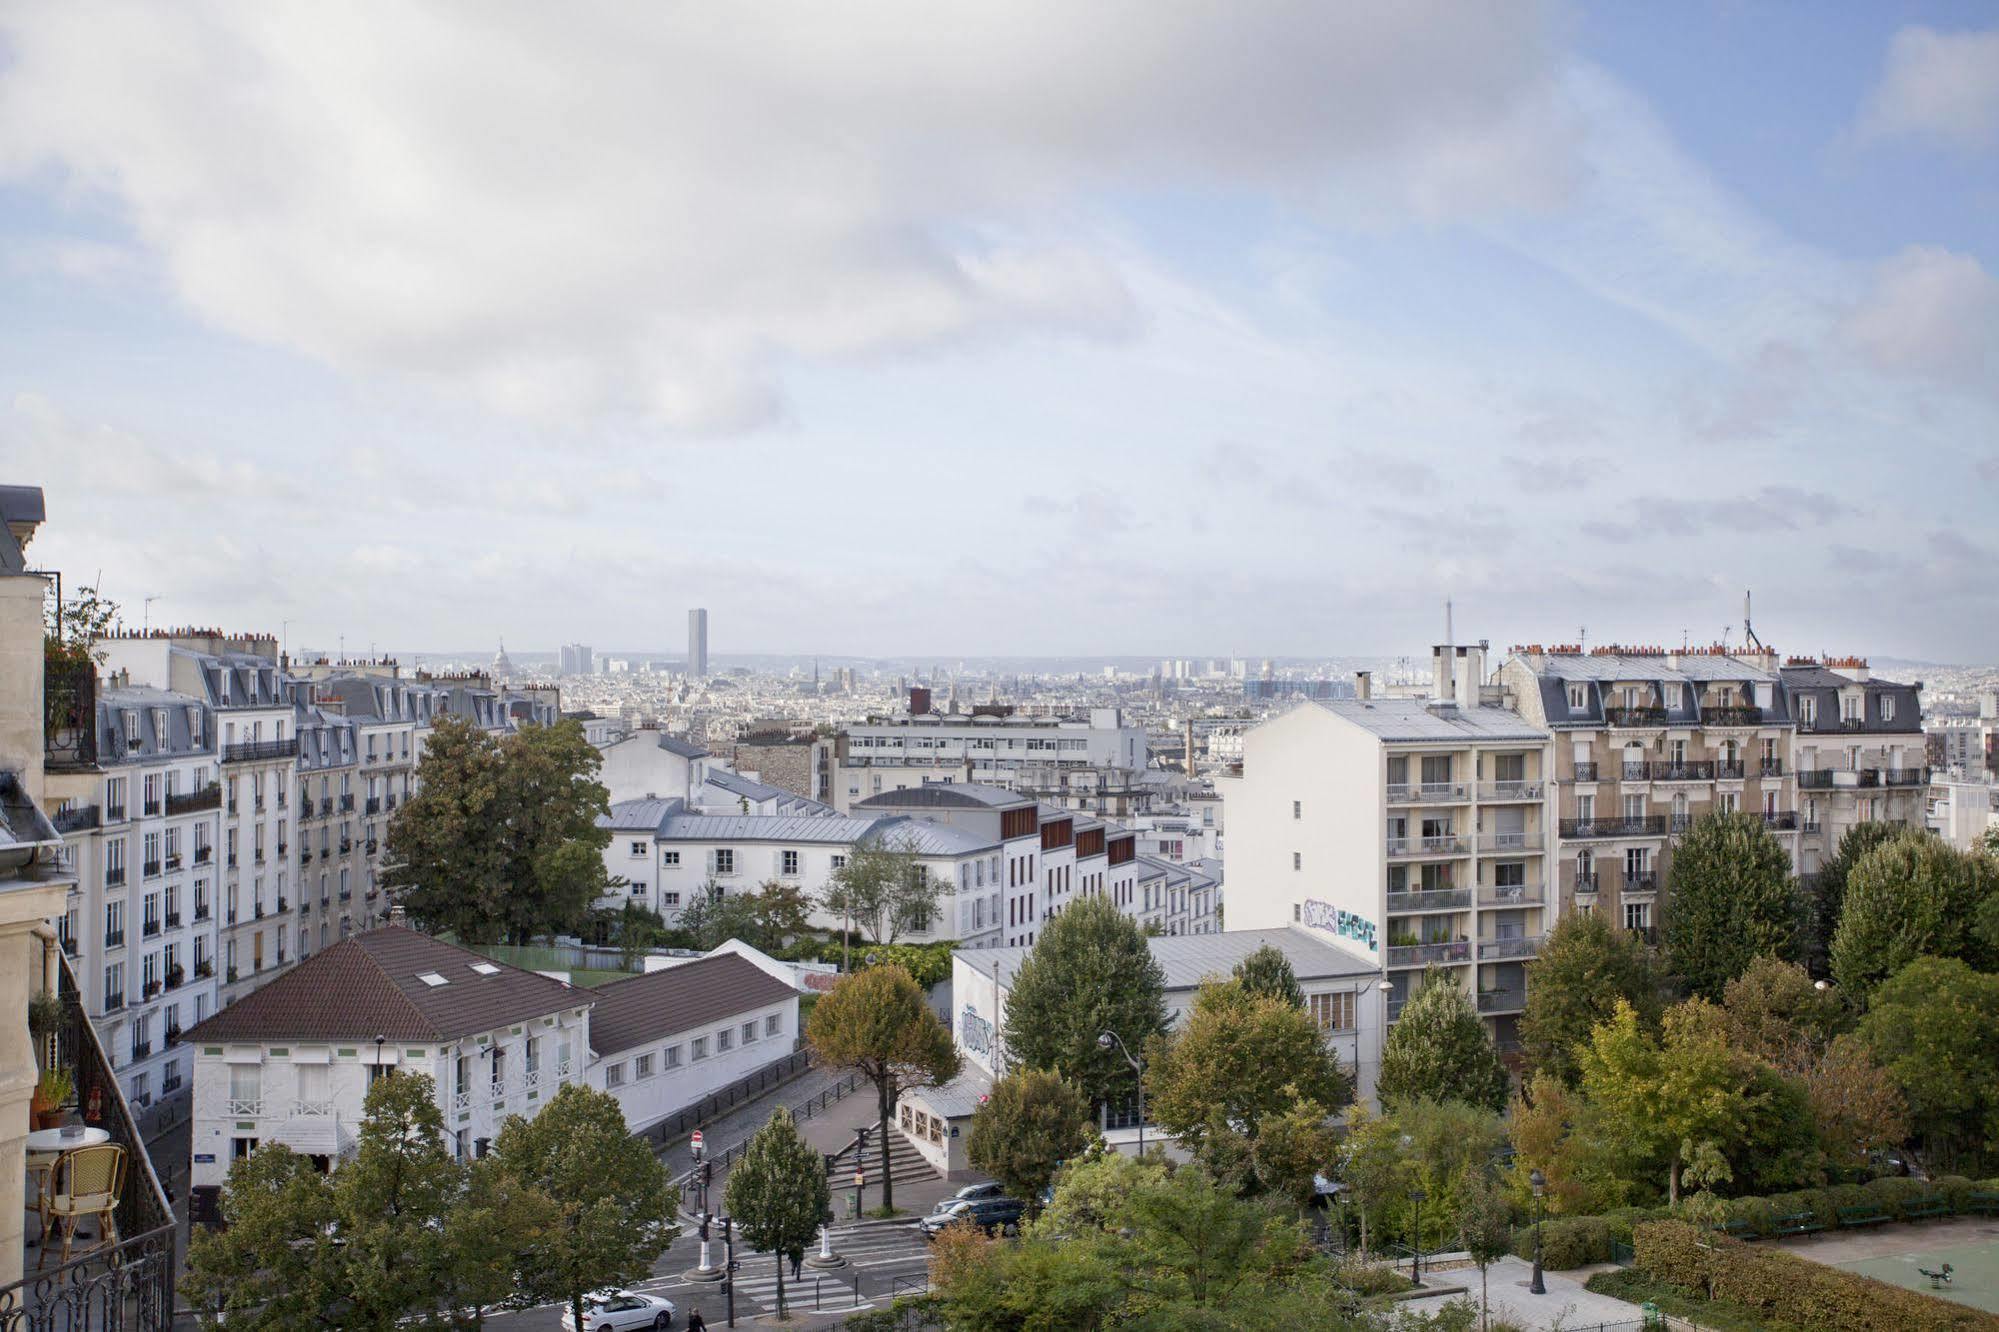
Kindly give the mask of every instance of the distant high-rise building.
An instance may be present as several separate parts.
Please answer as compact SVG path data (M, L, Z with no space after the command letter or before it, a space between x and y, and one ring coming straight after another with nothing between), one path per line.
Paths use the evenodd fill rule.
M560 651L560 675L586 675L593 673L593 652L591 646L580 644L563 645Z
M704 607L689 610L688 617L688 673L697 679L708 675L708 612Z

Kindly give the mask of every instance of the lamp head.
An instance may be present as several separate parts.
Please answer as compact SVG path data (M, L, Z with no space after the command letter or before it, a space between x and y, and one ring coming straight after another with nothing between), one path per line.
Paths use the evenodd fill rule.
M1114 1044L1114 1037L1108 1032L1101 1032L1097 1038L1097 1043L1100 1049L1108 1050L1112 1048Z
M1530 1172L1530 1186L1535 1197L1540 1198L1544 1193L1546 1180L1542 1171L1537 1168Z

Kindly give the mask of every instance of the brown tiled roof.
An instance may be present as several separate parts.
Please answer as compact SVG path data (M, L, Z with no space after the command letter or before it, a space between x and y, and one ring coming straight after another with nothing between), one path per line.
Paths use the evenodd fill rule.
M720 954L594 988L590 1025L590 1046L598 1054L613 1054L797 997L797 990L737 954Z
M324 950L188 1031L184 1039L214 1041L344 1040L371 1041L377 1034L396 1042L453 1040L523 1020L589 1004L589 993L395 924L352 936ZM433 987L419 978L424 972L443 976L447 983ZM473 970L474 964L498 968L492 975Z

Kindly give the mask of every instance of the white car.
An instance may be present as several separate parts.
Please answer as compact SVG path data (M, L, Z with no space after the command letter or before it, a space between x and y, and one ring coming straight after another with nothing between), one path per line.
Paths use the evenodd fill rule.
M585 1296L583 1332L626 1332L631 1329L666 1329L672 1326L677 1309L676 1305L663 1297L623 1290L605 1290ZM579 1332L571 1311L565 1307L561 1325L566 1332Z

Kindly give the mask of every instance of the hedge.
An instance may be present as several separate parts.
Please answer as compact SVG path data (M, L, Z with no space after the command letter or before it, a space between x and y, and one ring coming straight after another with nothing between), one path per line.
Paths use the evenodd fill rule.
M1545 1218L1542 1227L1542 1260L1544 1269L1562 1271L1587 1265L1615 1261L1615 1245L1631 1245L1634 1226L1644 1221L1668 1216L1667 1210L1632 1207L1592 1216ZM1530 1224L1514 1229L1511 1249L1515 1255L1531 1261L1534 1253L1534 1227Z
M1839 1329L1843 1332L1953 1332L1971 1329L1999 1330L1999 1316L1800 1258L1784 1249L1745 1244L1677 1220L1641 1223L1634 1233L1635 1265L1659 1281L1749 1307L1781 1326Z

